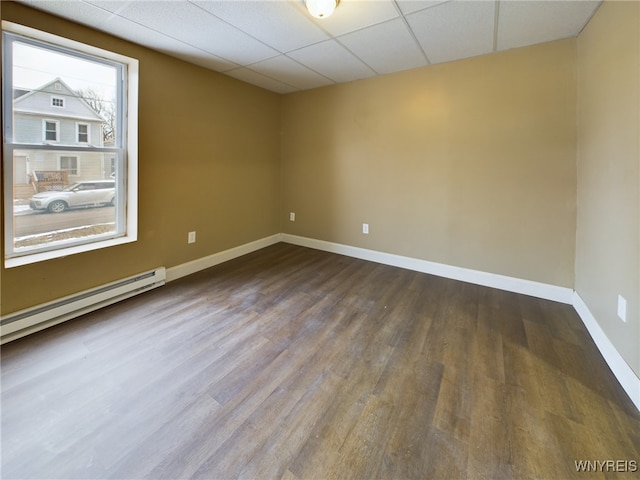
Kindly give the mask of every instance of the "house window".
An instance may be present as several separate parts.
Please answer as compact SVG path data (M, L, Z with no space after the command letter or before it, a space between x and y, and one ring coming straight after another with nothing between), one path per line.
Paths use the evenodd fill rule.
M77 141L79 143L89 143L89 124L84 124L78 123L77 125L76 123Z
M78 158L74 156L61 156L59 159L59 170L66 172L70 175L78 175Z
M7 268L131 242L137 240L137 110L138 60L23 26L2 21L2 58L4 206L4 263ZM36 193L25 194L25 188L14 188L14 178L27 178ZM65 116L60 116L60 108L65 108ZM23 158L29 158L27 173L25 163ZM105 188L86 188L98 184ZM92 126L97 129L91 138Z
M59 122L55 121L50 121L44 120L43 124L44 126L44 131L43 136L45 142L57 142L58 138Z

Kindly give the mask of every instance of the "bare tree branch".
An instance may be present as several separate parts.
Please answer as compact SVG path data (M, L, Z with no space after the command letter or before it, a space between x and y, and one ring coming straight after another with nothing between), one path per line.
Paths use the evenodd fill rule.
M102 123L102 129L103 141L105 145L112 144L115 142L116 115L115 100L105 100L96 92L92 89L85 89L83 90L76 90L76 94L80 97L97 113L105 120Z

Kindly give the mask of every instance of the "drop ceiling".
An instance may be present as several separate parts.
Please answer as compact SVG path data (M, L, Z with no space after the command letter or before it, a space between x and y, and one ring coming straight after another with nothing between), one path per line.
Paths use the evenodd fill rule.
M508 0L437 1L429 0L341 0L332 17L320 20L309 16L302 0L34 0L19 0L24 4L91 27L275 92L287 93L357 80L429 65L575 36L581 31L600 4L602 0L548 0L542 1Z

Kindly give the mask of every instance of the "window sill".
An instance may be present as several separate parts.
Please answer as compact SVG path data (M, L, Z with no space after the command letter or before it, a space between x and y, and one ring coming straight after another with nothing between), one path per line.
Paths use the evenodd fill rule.
M5 259L4 268L10 268L22 266L76 254L134 242L137 240L137 235L127 235L86 244L72 246L65 248L60 248L55 250L44 252L29 254Z

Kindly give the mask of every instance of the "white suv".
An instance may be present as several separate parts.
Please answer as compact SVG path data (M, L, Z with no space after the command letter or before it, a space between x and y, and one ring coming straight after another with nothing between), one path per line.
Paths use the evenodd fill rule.
M115 205L115 180L97 180L95 181L81 181L73 184L59 191L48 191L35 194L30 200L30 208L34 210L47 210L52 213L59 213L64 211L69 208L78 207L85 207Z

